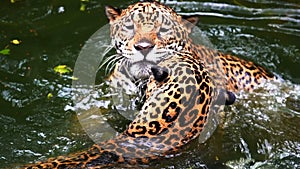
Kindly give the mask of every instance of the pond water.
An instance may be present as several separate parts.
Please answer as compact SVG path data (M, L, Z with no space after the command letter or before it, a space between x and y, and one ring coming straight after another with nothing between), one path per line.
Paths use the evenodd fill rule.
M200 21L198 26L216 49L260 64L285 80L268 84L251 93L238 93L237 98L237 103L226 108L226 119L223 129L217 129L209 140L202 144L197 141L190 143L179 156L162 160L150 164L150 168L300 168L300 138L299 134L300 122L300 42L300 3L296 0L222 0L206 1L162 1L174 8L178 13L188 15L199 15ZM123 8L137 1L97 1L93 0L83 1L78 0L48 1L13 0L0 2L0 51L10 50L10 54L0 53L0 168L8 168L55 156L66 154L83 150L90 146L93 142L84 131L77 119L77 114L68 107L73 107L71 98L72 72L61 76L52 69L58 65L66 65L73 69L77 58L82 47L92 34L107 23L104 13L104 6L109 5Z

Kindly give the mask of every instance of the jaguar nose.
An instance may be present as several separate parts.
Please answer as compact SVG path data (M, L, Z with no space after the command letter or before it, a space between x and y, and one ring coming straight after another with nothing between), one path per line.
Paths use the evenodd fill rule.
M155 45L151 43L147 42L142 42L135 44L134 47L137 51L139 51L145 56L153 49Z

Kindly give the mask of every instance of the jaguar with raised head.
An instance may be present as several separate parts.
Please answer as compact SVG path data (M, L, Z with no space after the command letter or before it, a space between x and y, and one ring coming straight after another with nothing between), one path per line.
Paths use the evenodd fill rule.
M126 90L133 90L137 88L136 81L143 79L147 79L151 73L150 68L164 59L166 56L175 52L188 52L192 53L195 59L202 61L212 74L215 79L219 79L219 85L223 85L227 90L232 91L245 90L250 91L266 79L275 79L274 75L268 72L262 67L257 65L252 62L241 59L235 56L224 54L215 50L206 47L200 44L195 44L189 36L193 28L198 21L198 17L192 16L193 17L181 16L179 15L169 7L157 2L140 2L130 6L124 10L120 10L110 7L106 7L106 11L111 27L111 33L112 43L116 49L119 57L114 70L109 79L114 86L127 86Z
M137 82L145 78L147 82L146 100L136 117L122 134L113 139L93 145L89 150L65 157L52 158L47 161L25 166L29 169L46 168L98 168L120 164L124 165L145 164L152 160L163 157L168 154L173 153L197 137L202 135L211 115L218 113L220 106L214 105L230 104L234 103L234 97L230 91L245 90L251 90L264 79L274 79L273 75L251 62L239 59L234 56L226 55L201 45L194 44L189 35L198 19L194 17L183 17L177 14L170 8L157 2L138 2L123 10L119 10L111 7L106 7L106 11L111 27L111 38L118 55L118 60L112 73L109 78L112 85L116 87L120 86L134 92L138 90ZM225 99L221 97L225 92Z

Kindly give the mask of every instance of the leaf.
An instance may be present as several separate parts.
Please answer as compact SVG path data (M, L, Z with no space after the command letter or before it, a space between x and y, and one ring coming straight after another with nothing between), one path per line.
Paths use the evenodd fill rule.
M21 42L21 40L20 40L15 39L10 42L15 45L19 45Z
M0 51L0 54L7 55L11 54L10 53L10 49L4 49Z
M85 4L81 4L80 9L80 11L85 11L86 9L86 5Z
M90 0L80 0L81 1L80 10L81 11L86 11L86 6L89 1Z
M53 70L57 73L62 74L73 72L71 71L73 70L69 67L65 65L59 65L55 67L54 68Z
M53 95L52 93L48 93L47 96L48 99L50 99L54 96Z

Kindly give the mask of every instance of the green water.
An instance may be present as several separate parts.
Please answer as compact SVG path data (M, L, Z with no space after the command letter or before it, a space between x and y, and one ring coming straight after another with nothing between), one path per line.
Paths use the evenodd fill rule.
M186 14L199 15L200 19L198 26L210 40L214 47L224 52L233 54L258 63L286 80L281 83L275 83L258 90L256 94L239 94L236 105L226 108L226 117L224 129L218 129L206 143L202 144L195 141L191 144L177 157L163 160L149 164L153 168L201 168L205 165L209 168L251 168L300 168L300 138L299 134L300 106L299 96L300 70L300 3L295 0L276 1L266 0L239 0L233 1L223 0L213 1L167 1L178 13ZM93 143L87 136L78 122L76 113L67 107L72 106L71 95L71 73L65 76L61 76L52 70L56 65L66 65L73 68L82 46L94 32L107 23L104 13L104 5L110 5L123 8L136 1L123 2L119 1L96 1L64 0L60 1L24 0L19 0L14 3L7 1L0 2L0 49L10 49L10 55L0 54L0 168L10 168L19 164L23 164L38 160L83 150ZM15 39L21 40L21 44L15 45L10 42ZM47 97L50 92L54 97ZM84 6L86 10L80 10Z

